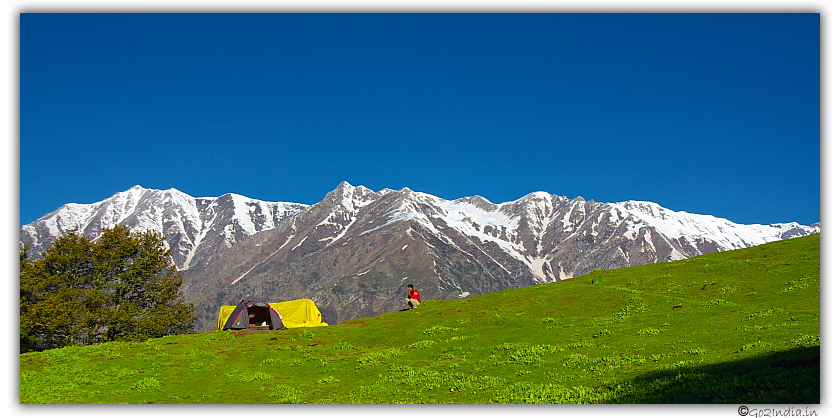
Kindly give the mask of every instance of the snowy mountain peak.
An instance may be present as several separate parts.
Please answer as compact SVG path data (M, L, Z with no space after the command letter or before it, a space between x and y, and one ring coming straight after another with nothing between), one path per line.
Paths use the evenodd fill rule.
M471 197L466 197L455 200L454 203L463 203L472 205L485 211L489 212L497 210L498 206L494 204L485 198L481 196L476 195Z
M353 186L344 180L338 187L326 195L324 201L332 205L338 205L344 208L345 211L352 212L378 198L378 194L363 186Z
M539 200L550 200L552 199L552 195L546 192L542 191L537 191L539 192L534 192L530 193L523 198L524 199L532 201Z
M166 190L147 189L137 185L100 202L89 204L68 204L30 224L21 227L20 236L21 249L26 244L31 244L30 256L36 256L48 248L52 240L67 233L70 229L77 229L86 236L94 240L98 239L103 230L119 224L132 226L136 230L144 231L151 230L159 233L165 237L176 265L180 269L188 268L197 260L203 260L212 255L215 246L221 244L226 248L254 233L275 228L284 220L299 213L306 205L282 202L265 202L230 193L217 198L195 198L174 188Z

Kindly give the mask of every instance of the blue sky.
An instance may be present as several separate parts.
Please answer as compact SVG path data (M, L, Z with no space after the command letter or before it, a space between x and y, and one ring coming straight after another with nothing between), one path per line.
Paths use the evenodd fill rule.
M406 187L450 199L479 194L498 204L538 191L605 202L648 199L671 209L723 217L740 223L819 222L820 214L820 14L487 14L469 15L133 14L20 14L20 224L27 224L69 202L93 203L138 184L146 188L177 189L199 198L232 192L259 199L314 204L342 181L374 189Z

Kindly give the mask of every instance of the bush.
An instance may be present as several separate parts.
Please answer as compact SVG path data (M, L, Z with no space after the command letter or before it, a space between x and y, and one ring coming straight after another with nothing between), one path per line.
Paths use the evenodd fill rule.
M459 328L448 327L444 326L434 326L434 327L424 330L424 334L429 335L435 335L440 334L446 332L450 332L455 331Z
M649 327L647 328L641 329L634 334L637 335L644 336L651 335L656 335L664 331L664 329L660 328L655 328Z
M74 231L54 240L50 249L43 253L40 260L30 260L26 254L28 246L20 251L20 352L39 351L73 345L83 346L110 341L134 341L191 331L196 318L193 312L193 304L184 302L179 289L183 281L173 263L162 236L154 232L134 233L127 227L117 226L112 229L106 229L95 243Z
M507 360L513 363L526 364L535 364L541 361L541 356L553 353L559 351L563 351L563 348L545 344L543 345L530 346L515 350L509 357Z
M363 365L369 365L378 360L383 360L389 358L402 356L403 352L398 349L389 348L368 353L366 353L359 357L359 362Z
M431 340L423 340L413 343L408 345L404 348L411 349L427 348L429 347L435 344L436 344L436 342Z
M353 349L353 345L347 342L340 342L335 344L333 348L337 350L346 350Z
M160 382L156 379L152 377L145 377L139 381L132 386L132 389L138 391L158 391L160 388Z
M290 404L298 404L302 403L299 392L293 388L285 385L280 385L267 388L264 387L259 389L260 392L265 392L265 395L270 399L271 403Z
M720 299L713 299L704 304L703 307L710 307L724 304L727 301Z
M267 367L272 366L283 363L283 359L277 358L267 358L262 361L260 365L263 367Z
M820 335L801 335L800 337L790 340L788 344L795 347L799 347L820 346Z
M602 336L607 336L611 335L611 333L608 329L604 329L600 331L593 335L593 338L604 337Z

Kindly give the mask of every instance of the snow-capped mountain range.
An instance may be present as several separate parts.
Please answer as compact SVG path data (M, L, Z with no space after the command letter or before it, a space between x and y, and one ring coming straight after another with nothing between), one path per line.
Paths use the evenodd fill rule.
M473 296L503 289L561 280L593 271L684 259L707 253L736 249L819 232L819 224L805 226L794 223L763 225L744 225L711 216L676 212L650 202L601 203L536 192L512 202L494 204L479 196L448 200L407 189L374 191L344 182L315 205L260 201L230 194L217 198L193 198L176 190L152 190L135 187L96 204L85 205L69 204L21 229L20 242L32 244L32 256L44 251L50 240L75 227L94 239L105 229L121 222L142 230L151 229L164 234L184 279L183 289L189 300L196 303L200 329L212 328L219 305L232 304L245 295L280 301L301 298L314 299L328 324L399 309L405 284L412 282L427 299L449 299Z
M175 189L155 190L135 186L98 203L88 204L68 204L30 224L20 227L20 245L31 244L30 255L35 256L48 249L51 240L63 235L69 230L76 229L91 239L97 239L103 230L119 224L128 225L139 231L154 230L165 237L177 267L183 270L196 263L203 262L212 253L222 248L229 248L238 241L257 232L272 229L287 218L300 212L306 205L281 202L266 202L230 193L217 198L195 198Z

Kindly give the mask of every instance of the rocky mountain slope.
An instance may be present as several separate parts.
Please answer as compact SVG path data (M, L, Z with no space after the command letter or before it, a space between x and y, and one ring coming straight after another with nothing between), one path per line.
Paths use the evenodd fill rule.
M21 229L21 245L32 242L34 251L40 251L52 237L76 226L94 239L102 229L122 222L161 232L166 237L184 279L183 292L197 306L198 330L214 329L220 305L231 305L247 295L274 301L313 298L328 324L401 309L406 285L412 282L426 300L462 298L510 288L562 280L597 270L676 260L820 232L819 224L804 226L794 223L766 225L742 225L711 216L672 211L650 202L600 203L536 192L515 201L495 205L478 195L451 201L407 189L374 191L344 182L315 205L263 202L231 194L216 198L195 199L175 190L161 191L136 187L95 205L69 205Z

